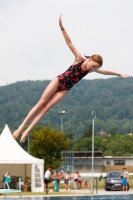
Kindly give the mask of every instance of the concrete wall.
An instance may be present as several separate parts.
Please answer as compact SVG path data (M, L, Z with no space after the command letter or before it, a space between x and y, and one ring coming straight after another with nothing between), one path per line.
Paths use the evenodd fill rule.
M90 158L74 158L74 163L73 161L74 166L90 166L92 163L92 159ZM101 166L103 166L103 158L94 158L93 163L94 161L94 165Z
M103 160L103 165L106 166L107 166L107 161L109 161L111 166L114 166L114 161L117 160L124 160L125 161L125 165L130 166L131 165L132 167L133 163L133 157L127 157L129 158L123 157L116 157L108 158L104 157Z
M75 166L74 169L74 171L79 171L81 173L87 173L85 172L90 173L92 172L92 166L88 166L84 167ZM94 166L93 170L94 170L95 173L101 173L103 170L103 166Z
M125 167L129 173L133 173L133 166L123 165L117 165L113 166L104 166L104 168L103 172L114 171L123 171L121 170Z
M74 164L73 162L74 166L74 170L77 171L82 172L80 173L91 172L92 170L92 159L90 158L74 158ZM94 166L94 172L102 172L103 170L103 158L96 158L93 160Z

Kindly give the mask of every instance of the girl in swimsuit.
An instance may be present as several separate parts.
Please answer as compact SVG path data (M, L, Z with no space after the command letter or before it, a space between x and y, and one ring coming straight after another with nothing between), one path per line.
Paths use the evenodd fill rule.
M81 55L73 45L70 38L65 29L62 23L62 17L60 14L59 21L59 25L60 27L66 43L74 55L75 57L73 64L62 74L52 80L46 88L37 104L33 107L17 130L13 133L13 137L16 139L22 132L22 138L21 136L20 142L24 142L29 132L45 114L48 110L57 104L67 93L72 87L86 75L94 71L105 75L114 75L119 76L125 78L129 77L129 75L117 73L112 71L102 70L101 68L103 61L101 56L97 54L90 56L85 56L85 58ZM30 120L31 122L27 128L23 133L23 130L25 126Z
M75 184L75 189L79 189L78 184L79 179L81 176L79 172L80 171L76 171L73 176Z

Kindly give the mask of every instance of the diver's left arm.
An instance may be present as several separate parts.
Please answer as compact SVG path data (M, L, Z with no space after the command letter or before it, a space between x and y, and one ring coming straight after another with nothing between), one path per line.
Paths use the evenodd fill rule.
M127 74L122 74L112 71L105 70L101 69L96 69L95 72L106 75L111 75L118 76L124 78L128 78L131 77Z

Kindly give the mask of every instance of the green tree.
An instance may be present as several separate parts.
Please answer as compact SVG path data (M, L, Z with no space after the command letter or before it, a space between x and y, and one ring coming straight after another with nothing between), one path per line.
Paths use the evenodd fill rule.
M69 146L70 140L69 138L65 139L65 134L62 132L58 132L57 129L52 129L49 127L43 127L37 126L31 131L30 135L31 141L29 147L30 145L30 154L34 156L41 159L44 159L45 163L45 168L50 167L53 169L54 169L58 168L61 164L63 160L63 157L61 153L63 150L67 150Z
M65 131L65 139L69 138L67 139L70 139L69 150L71 150L73 146L75 141L75 137L74 133L70 132L68 132L66 133Z
M87 130L86 128L83 134L82 139L85 138L93 136L92 135L92 124L90 124Z
M74 137L74 133L70 132L68 132L66 133L65 131L65 139L68 138L71 140L73 140L75 136Z

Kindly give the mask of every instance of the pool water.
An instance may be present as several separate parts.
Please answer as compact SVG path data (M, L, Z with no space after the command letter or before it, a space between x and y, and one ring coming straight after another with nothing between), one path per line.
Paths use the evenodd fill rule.
M127 195L103 195L93 196L93 198L90 196L67 196L51 197L27 197L29 198L25 197L27 198L22 197L21 199L24 200L133 200L133 195L131 194Z

